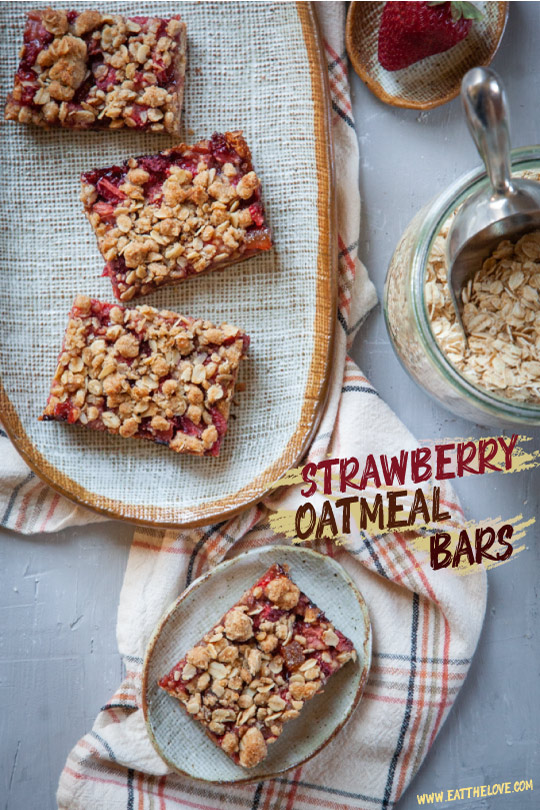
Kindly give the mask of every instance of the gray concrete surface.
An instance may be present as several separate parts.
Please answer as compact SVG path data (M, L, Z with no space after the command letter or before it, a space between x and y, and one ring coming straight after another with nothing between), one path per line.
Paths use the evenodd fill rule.
M539 526L530 529L527 539L529 549L510 563L490 573L488 611L479 647L468 677L448 719L415 779L398 803L397 810L418 809L417 794L457 788L533 778L536 790L499 797L440 803L436 807L507 810L540 808L540 645L538 636ZM369 92L356 75L352 74L353 103L361 156L360 185L363 203L360 253L376 285L380 298L388 264L397 240L414 214L449 183L479 163L457 100L430 112L402 110L384 105ZM418 439L425 439L489 435L486 429L455 417L445 411L410 381L391 350L380 305L369 317L355 343L353 355L381 395ZM492 66L500 73L506 85L511 109L513 147L540 143L540 115L535 101L540 95L540 59L537 42L540 29L540 2L511 2L507 30ZM496 515L512 516L521 512L530 518L539 514L540 471L503 477L497 475L459 481L456 487L468 515L480 522ZM536 446L540 446L540 431L527 430Z
M28 538L0 531L0 706L0 805L6 810L52 810L58 775L70 747L91 725L96 713L115 689L122 674L115 638L116 608L132 532L130 525L111 523ZM479 649L465 684L448 719L418 775L397 805L397 810L418 808L417 794L504 781L534 779L535 790L494 799L480 799L435 805L470 810L531 810L540 806L539 706L540 698L538 619L539 530L532 529L527 536L528 549L515 560L491 573L488 610ZM387 264L397 239L416 210L461 173L478 163L456 101L424 115L383 106L353 77L354 106L362 161L360 181L363 201L361 254L381 294ZM452 417L416 388L399 365L389 345L380 308L371 313L357 340L352 354L385 399L419 439L486 435L485 429ZM494 64L505 80L510 95L515 146L539 142L540 55L538 49L540 2L512 2L508 29ZM480 521L496 516L537 516L540 472L462 481L458 491L470 517ZM526 431L540 445L540 431Z

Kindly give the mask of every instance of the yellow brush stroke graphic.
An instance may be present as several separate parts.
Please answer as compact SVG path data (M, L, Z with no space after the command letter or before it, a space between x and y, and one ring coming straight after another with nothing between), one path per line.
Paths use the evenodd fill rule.
M540 449L525 448L521 445L533 441L532 437L520 435L512 453L512 465L510 469L505 470L505 457L503 449L499 446L497 452L490 462L497 470L487 469L481 474L487 474L495 472L501 472L505 474L512 473L530 471L540 466ZM434 450L435 446L464 444L469 443L475 446L478 455L480 442L496 441L498 437L485 436L477 439L469 438L458 438L423 441L419 446L425 447ZM306 485L301 473L305 465L296 468L292 468L281 478L272 484L272 488L302 484ZM319 470L314 477L320 487L318 491L322 491L323 472ZM333 473L331 477L333 485L339 482L339 474ZM360 478L353 478L353 483L360 484ZM455 451L449 451L449 455L455 459ZM468 477L474 473L465 472L463 477ZM380 489L384 490L390 488L382 484ZM329 452L326 457L332 457Z
M465 477L473 475L468 468L486 473L496 472L509 473L529 471L540 466L540 450L530 446L531 436L506 436L426 441L420 446L430 452L426 455L427 475L431 466L432 477L418 485L418 466L414 474L412 450L403 451L403 461L399 452L394 456L370 456L369 474L361 478L367 458L334 458L329 454L318 462L310 461L309 473L304 480L305 466L291 469L273 487L301 485L303 492L310 493L310 497L300 498L297 509L279 509L269 515L269 522L272 530L296 543L318 540L329 540L339 545L362 541L362 537L383 538L386 533L397 531L404 535L417 552L431 555L431 561L449 559L441 545L440 557L436 557L434 535L445 532L445 548L452 558L452 570L459 574L467 573L481 565L490 570L516 557L526 547L519 543L535 520L518 515L506 521L501 516L478 523L449 514L447 506L439 504L440 490L436 473L437 447L443 454L442 468L446 474L445 479L456 477L458 471ZM350 461L358 477L341 479L339 470L342 463L346 472ZM399 467L402 485L387 470L393 469L392 459L400 459ZM507 560L491 560L488 555L501 556L508 548L504 540L511 544L512 552ZM497 533L504 527L512 527L511 536ZM490 528L497 538L489 548ZM389 484L385 482L383 460L386 465ZM395 506L397 498L399 505L397 524Z
M466 531L471 541L474 550L474 539L476 530L485 527L491 527L496 534L504 526L512 526L513 532L511 539L512 555L505 560L491 560L483 557L480 564L487 570L491 570L513 560L521 552L527 548L524 544L516 545L526 536L526 529L535 524L535 518L524 519L523 515L520 514L509 519L504 519L500 516L493 518L488 518L480 524L470 520L458 528L448 528L444 530L449 534L451 539L448 551L454 556L462 531ZM430 551L431 537L426 535L415 535L411 534L408 538L409 543L416 552L423 552L429 556ZM477 571L477 565L471 565L464 557L456 568L451 568L456 574L466 575ZM502 550L496 543L490 551L494 557L497 551Z
M540 450L536 449L528 452L520 446L519 442L528 442L532 441L532 437L520 436L512 455L513 464L512 469L504 472L519 472L528 471L534 469L540 465Z
M278 488L284 486L290 486L304 483L301 472L303 468L299 467L297 468L292 468L285 473L281 478L271 484L270 488Z
M505 470L505 458L503 450L500 446L494 458L490 460L490 463L497 467L497 471L505 474L528 471L540 466L540 449L527 449L521 446L522 443L532 442L534 438L524 435L519 435L517 443L512 452L512 465L510 469ZM452 444L456 445L470 443L475 445L478 454L478 449L480 442L494 441L498 437L490 436L486 436L475 439L471 437L434 440L423 440L421 443L422 446L434 448L437 445ZM495 472L495 470L488 469L482 474L487 474ZM472 473L465 472L464 477L472 476Z
M429 558L433 536L439 531L450 535L450 542L448 549L453 560L462 532L467 532L473 551L475 547L475 530L490 527L496 534L504 526L512 526L513 532L511 539L512 553L506 560L492 560L482 557L479 563L470 564L464 556L456 567L448 566L449 570L453 570L457 575L466 575L478 571L478 565L482 565L485 570L491 570L513 560L520 553L528 547L519 543L526 535L526 530L535 524L535 518L525 519L521 513L509 519L504 519L500 516L493 518L488 518L480 524L473 521L462 523L451 521L439 526L420 524L402 533L415 552L424 554ZM280 510L269 515L270 526L273 532L288 537L295 545L315 539L311 537L302 540L296 535L296 512L292 510ZM339 546L348 545L355 542L354 538L342 534L332 538L325 532L326 537ZM382 538L385 533L373 525L370 529L359 531L357 535L361 543L363 533ZM496 542L490 552L494 556L503 549Z

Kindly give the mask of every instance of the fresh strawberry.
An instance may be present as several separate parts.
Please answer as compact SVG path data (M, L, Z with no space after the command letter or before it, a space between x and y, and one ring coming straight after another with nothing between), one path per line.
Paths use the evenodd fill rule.
M473 20L480 19L483 14L470 2L387 2L384 7L379 30L378 47L378 59L383 68L389 71L400 70L425 58L448 50L463 40L469 33Z

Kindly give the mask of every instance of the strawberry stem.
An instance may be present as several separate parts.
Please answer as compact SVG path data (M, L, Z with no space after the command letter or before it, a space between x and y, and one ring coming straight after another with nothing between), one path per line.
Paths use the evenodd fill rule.
M462 18L464 19L479 20L483 18L483 14L481 10L472 3L465 0L454 0L450 3L452 20L456 22ZM428 6L433 7L446 4L447 0L431 0L428 4Z

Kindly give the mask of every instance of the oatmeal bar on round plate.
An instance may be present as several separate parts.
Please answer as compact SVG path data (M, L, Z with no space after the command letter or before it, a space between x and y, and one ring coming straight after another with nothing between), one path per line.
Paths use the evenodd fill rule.
M224 324L218 327L209 322L143 306L129 309L78 295L72 308L47 405L41 419L76 423L123 436L149 439L180 453L217 456L228 424L229 413L240 362L247 350L249 338L236 327Z
M287 565L274 564L266 572L201 640L159 681L159 685L180 702L188 713L201 723L210 738L238 764L245 768L255 767L267 756L268 748L281 734L285 723L299 716L305 702L321 691L331 676L356 655L353 644L297 586L289 577Z
M183 96L186 57L186 26L179 16L167 19L142 16L130 18L88 9L81 12L49 9L28 12L13 91L8 97L5 110L6 119L48 127L64 127L76 129L129 128L178 133Z

